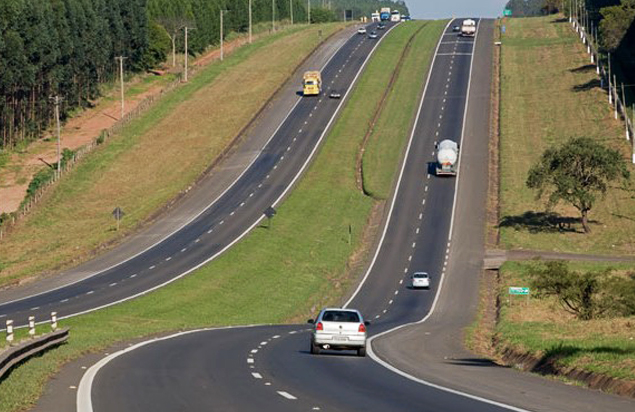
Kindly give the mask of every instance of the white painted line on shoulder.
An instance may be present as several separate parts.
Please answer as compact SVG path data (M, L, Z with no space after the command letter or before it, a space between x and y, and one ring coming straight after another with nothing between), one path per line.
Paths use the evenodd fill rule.
M90 291L89 291L85 294L90 295L94 293L94 291L92 290Z
M289 393L284 391L277 391L277 393L287 399L292 400L296 400L297 398Z
M117 282L114 282L110 284L109 283L109 287L113 287L117 285Z
M245 204L245 202L241 202L239 206L239 207L243 207Z
M130 275L130 278L134 278L138 275L137 274L134 274Z
M170 261L172 258L173 257L168 257L164 260L166 261Z
M154 268L157 266L153 265L149 267L149 271L150 270L156 269Z
M200 242L200 238L197 238L195 241L195 243L199 243ZM152 270L154 267L151 267Z
M273 166L273 169L276 170L278 166L278 164L277 164Z
M181 252L185 252L187 249L188 248L183 248L182 247Z
M64 299L59 302L61 303L65 303L69 301L68 297L67 299ZM5 316L7 315L2 315Z
M254 378L258 379L262 379L262 375L261 374L256 372L253 372L251 373Z

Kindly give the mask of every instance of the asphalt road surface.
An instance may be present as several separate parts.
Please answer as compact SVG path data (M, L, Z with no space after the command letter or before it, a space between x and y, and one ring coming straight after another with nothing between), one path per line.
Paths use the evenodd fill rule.
M322 356L309 355L309 331L305 326L263 327L205 331L175 337L150 344L114 357L95 377L91 395L95 410L263 410L404 411L492 411L509 409L504 405L472 398L425 386L396 374L368 358L359 358L345 352L324 351ZM448 138L460 142L463 135L463 122L471 73L474 39L460 37L449 30L440 41L417 122L405 161L382 243L371 269L348 306L359 308L372 323L371 333L375 334L405 323L420 320L430 309L446 266L456 179L432 176L435 142ZM409 274L422 270L433 275L430 290L414 290L409 287Z
M379 31L380 39L370 39L364 35L349 36L337 51L331 54L322 70L324 93L320 96L303 98L299 94L302 74L299 70L291 81L296 90L290 93L293 97L292 109L280 120L264 146L244 155L243 170L218 198L199 212L192 212L180 229L166 235L158 243L147 245L136 254L117 260L120 254L114 254L112 264L84 278L79 270L78 279L67 284L33 292L31 296L12 297L17 291L7 291L0 296L6 303L0 304L0 319L13 319L16 326L27 324L28 316L34 315L37 321L47 320L54 310L60 319L105 307L146 293L175 280L208 262L221 253L257 225L266 209L277 204L293 185L314 154L342 101L328 98L328 92L333 88L345 95L371 52L393 25L388 25L387 30ZM271 120L258 125L252 134L265 133L271 129Z
M496 366L465 351L462 346L461 329L468 323L475 304L477 278L482 260L483 217L487 170L487 147L493 22L482 20L476 39L462 38L447 30L440 42L393 201L378 251L360 287L346 304L360 310L373 323L368 330L373 337L373 357L359 358L352 352L325 351L319 356L309 354L309 325L267 326L197 331L144 343L104 359L84 376L78 395L78 409L149 411L200 410L239 411L264 410L382 411L613 410L634 410L632 401L557 383ZM430 174L435 142L448 138L460 142L463 149L459 179L438 178ZM416 271L428 271L433 278L430 290L410 290L409 275ZM385 332L402 327L394 333ZM455 198L457 183L460 189Z

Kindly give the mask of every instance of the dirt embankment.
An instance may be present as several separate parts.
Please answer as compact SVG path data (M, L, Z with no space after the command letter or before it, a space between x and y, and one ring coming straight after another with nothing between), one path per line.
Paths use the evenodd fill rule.
M53 164L57 162L57 140L48 133L22 151L13 153L4 169L0 175L0 214L15 212L25 198L28 186L34 174L47 164ZM88 144L98 137L101 131L112 127L122 116L118 88L114 88L105 95L98 101L94 102L94 107L83 111L70 119L64 124L61 133L61 147L75 150ZM135 111L141 102L151 97L160 95L162 91L168 85L152 82L147 86L141 86L143 78L155 75L149 73L136 77L125 85L124 90L133 87L140 87L145 90L125 98L124 116ZM202 67L220 58L220 49L214 49L197 58L192 64L193 68ZM228 54L248 42L248 36L242 36L224 44L224 53ZM169 71L179 72L181 67Z

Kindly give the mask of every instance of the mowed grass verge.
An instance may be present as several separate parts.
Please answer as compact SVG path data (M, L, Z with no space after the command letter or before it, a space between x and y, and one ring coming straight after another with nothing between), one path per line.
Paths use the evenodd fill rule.
M368 66L314 162L289 198L281 205L270 229L258 228L221 257L179 281L148 295L108 309L61 322L61 326L73 328L69 343L23 364L1 383L0 412L22 410L32 405L42 392L44 384L63 364L84 354L106 349L115 343L150 335L185 329L239 324L276 323L301 320L323 305L338 303L352 282L351 256L358 256L368 251L362 241L362 233L376 202L357 191L355 183L355 159L368 126L368 108L377 105L387 84L375 81L381 73L394 67L395 62L383 59L384 53L403 48L410 35L427 22L413 22L398 27L385 39ZM407 59L415 59L420 54L432 55L434 42L422 41L423 37L439 38L444 24L434 22L416 37L416 47ZM410 79L422 79L429 68L425 65L409 65L413 71L403 70L400 75ZM395 98L403 98L403 105L421 92L414 87ZM373 173L391 174L398 164L383 163L382 169L374 169ZM348 242L348 225L353 227L352 243ZM403 145L403 141L395 138L394 145Z
M122 133L94 152L63 179L42 204L17 226L15 231L0 242L0 286L27 276L66 267L88 259L96 248L124 237L134 231L155 212L189 186L217 157L277 89L293 72L299 63L327 36L341 28L341 23L321 26L302 26L267 37L238 49L222 62L217 62L202 70L187 84L181 86L165 97L140 118L132 122ZM117 206L126 213L118 233L114 231L114 221L110 213Z
M381 116L371 131L363 156L363 183L365 192L378 199L387 199L391 193L396 175L399 170L393 167L402 155L404 147L410 136L411 126L417 111L420 95L410 93L412 89L418 90L422 93L426 78L427 71L422 76L416 77L400 76L395 79L391 93L387 97L381 112ZM417 73L417 68L429 66L432 56L431 52L421 53L420 50L434 51L439 38L425 33L437 33L448 21L435 21L422 28L423 35L414 37L409 47L403 56L402 66L399 70L409 73ZM401 59L403 49L394 49L384 56L387 62ZM389 81L392 73L388 71L381 74L381 81ZM375 173L376 170L392 170L392 173ZM395 141L401 142L395 145Z
M510 347L518 352L531 354L546 361L554 361L564 369L577 368L621 379L635 381L635 317L581 321L577 319L562 308L555 298L539 299L508 295L508 288L512 286L529 286L529 274L532 267L531 263L508 262L502 268L499 295L501 302L500 319L495 331L499 340L498 352ZM635 268L632 263L586 263L576 262L570 264L570 269L582 272L592 270L597 271L609 267L624 273L632 272Z
M539 18L505 19L506 32L502 37L502 47L500 171L501 241L503 247L584 253L629 254L635 252L635 205L632 191L612 186L604 200L599 199L590 213L592 234L584 234L580 222L560 231L556 225L544 222L539 215L545 211L545 200L535 201L535 193L527 188L525 183L530 166L536 162L546 148L559 145L576 136L589 136L623 153L625 160L630 164L630 148L625 136L623 123L614 119L604 90L600 89L597 75L584 48L568 23L559 21L559 15ZM553 211L566 218L580 218L577 209L562 203ZM635 172L631 164L630 171Z

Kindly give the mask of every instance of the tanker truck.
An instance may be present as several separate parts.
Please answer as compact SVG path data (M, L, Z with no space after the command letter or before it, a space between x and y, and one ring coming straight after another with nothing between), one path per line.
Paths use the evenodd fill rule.
M463 20L461 28L461 36L466 37L474 37L476 33L476 21L472 19L465 19L467 20Z
M456 167L458 159L459 149L459 145L452 140L446 139L437 144L436 145L437 153L436 176L456 176Z

